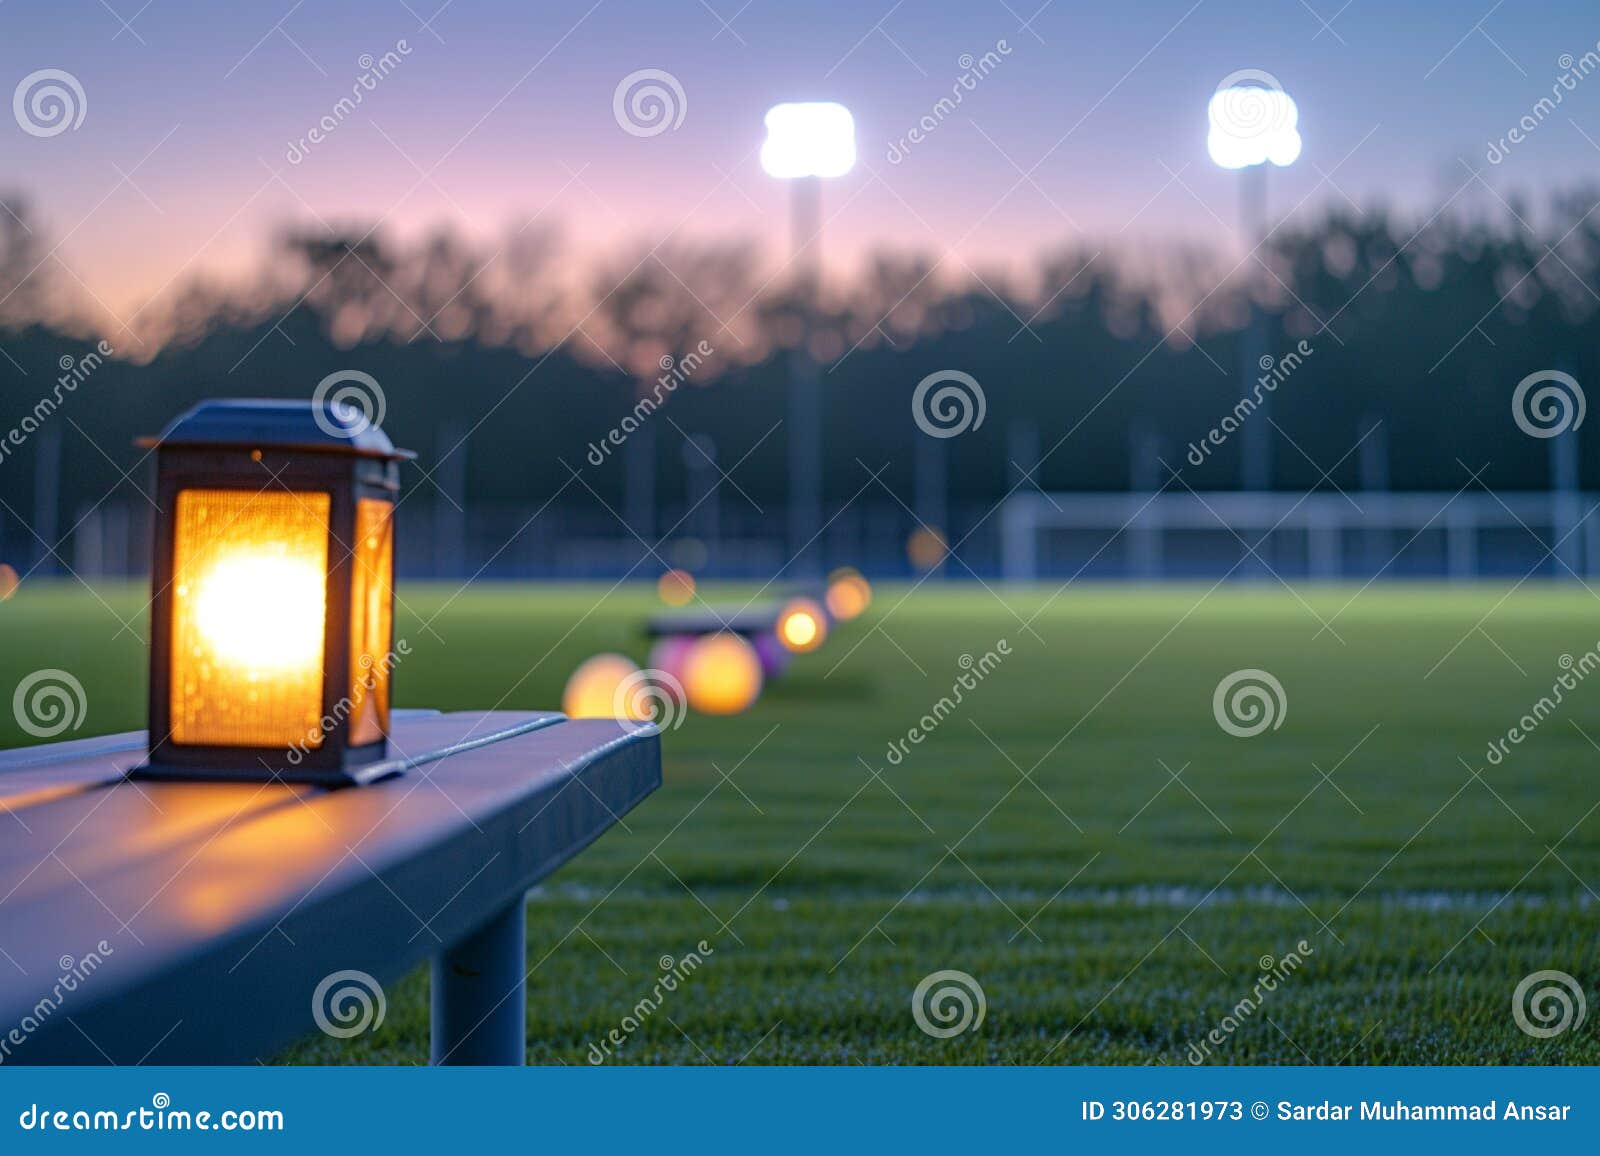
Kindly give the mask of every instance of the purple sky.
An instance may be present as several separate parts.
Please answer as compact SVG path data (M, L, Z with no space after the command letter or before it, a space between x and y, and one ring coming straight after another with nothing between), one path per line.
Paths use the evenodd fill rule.
M745 235L767 243L775 260L787 245L786 190L757 164L763 111L781 99L838 99L856 114L860 164L826 189L829 268L842 272L871 245L915 246L947 257L950 272L1028 263L1040 249L1073 239L1145 252L1179 238L1223 249L1235 244L1236 176L1214 168L1205 154L1205 102L1221 78L1243 67L1270 71L1299 102L1305 151L1293 169L1272 172L1273 211L1386 201L1413 212L1458 194L1457 205L1494 205L1465 162L1500 194L1567 187L1600 174L1600 77L1587 77L1497 166L1484 153L1558 83L1565 53L1579 58L1600 39L1600 13L1584 3L1445 2L1153 0L1115 5L1020 0L782 3L771 0L593 0L538 4L453 0L284 0L228 5L130 0L11 1L0 7L0 73L8 92L37 69L64 69L81 84L88 108L79 128L33 137L9 117L0 131L0 185L31 195L38 223L72 278L137 332L140 306L165 299L191 274L235 275L261 256L274 229L290 221L375 222L401 237L444 223L487 237L532 214L565 225L577 254L640 239ZM612 115L618 81L641 68L670 72L685 93L682 124L652 137L629 135ZM958 83L964 58L999 50L1004 58L901 162L886 153ZM408 51L348 117L334 112L363 72L361 57L394 51L402 40ZM297 164L285 156L326 115L342 122Z

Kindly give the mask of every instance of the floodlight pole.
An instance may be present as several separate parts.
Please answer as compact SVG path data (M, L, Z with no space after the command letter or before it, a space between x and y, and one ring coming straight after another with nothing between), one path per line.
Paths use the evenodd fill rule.
M1240 397L1261 397L1253 418L1242 425L1240 447L1240 488L1243 493L1264 493L1272 490L1272 428L1270 416L1270 391L1255 389L1264 358L1268 356L1267 318L1255 292L1257 251L1266 237L1266 204L1267 168L1265 162L1241 168L1239 176L1241 234L1247 254L1245 283L1247 295L1248 320L1239 344ZM1257 554L1247 549L1239 567L1241 578L1265 578L1269 565ZM1260 552L1270 552L1270 543L1263 537L1256 549Z
M789 436L790 504L789 523L791 564L797 574L813 576L821 573L821 544L814 541L822 527L822 408L820 372L809 345L820 300L821 265L822 181L816 176L791 178L791 223L795 295L801 316L800 337L790 359Z
M1569 426L1548 439L1552 535L1557 540L1553 553L1552 576L1558 579L1577 579L1585 572L1584 541L1576 532L1583 521L1579 485L1579 433L1576 426Z
M50 424L43 427L35 440L34 535L39 543L39 557L34 569L38 574L46 576L56 573L58 569L56 552L62 469L62 441L58 425Z
M1258 250L1266 236L1266 211L1267 165L1263 163L1241 168L1239 176L1241 236L1247 253L1246 274L1248 321L1240 345L1239 365L1241 396L1253 396L1262 358L1269 355L1266 318L1253 290L1257 277L1254 269ZM1255 419L1245 424L1241 444L1241 489L1246 492L1262 492L1272 489L1272 445L1269 419L1271 392L1263 391Z

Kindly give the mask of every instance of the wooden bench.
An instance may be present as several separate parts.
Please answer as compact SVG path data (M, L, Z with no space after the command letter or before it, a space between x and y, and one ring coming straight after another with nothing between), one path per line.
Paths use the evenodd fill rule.
M0 881L0 1063L242 1063L265 1059L315 1028L313 1000L325 978L354 971L386 983L432 958L432 1059L437 1063L521 1064L526 1044L524 893L599 836L661 783L659 737L654 727L606 720L571 721L552 713L395 712L391 748L413 763L405 773L367 786L330 790L281 784L132 782L121 776L144 755L144 732L0 752Z

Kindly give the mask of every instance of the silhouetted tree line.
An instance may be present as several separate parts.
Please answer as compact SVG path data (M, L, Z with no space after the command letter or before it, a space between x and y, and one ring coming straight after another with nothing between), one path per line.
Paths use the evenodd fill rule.
M913 389L926 374L955 368L977 379L986 397L984 424L945 442L950 503L992 503L1010 488L1032 433L1048 455L1034 477L1047 490L1120 490L1134 481L1133 430L1196 490L1236 488L1242 438L1232 436L1195 467L1185 450L1217 426L1246 390L1236 361L1253 300L1264 318L1267 352L1280 357L1303 340L1312 350L1273 393L1274 486L1287 489L1360 486L1356 440L1378 422L1391 488L1455 490L1487 462L1482 481L1498 489L1541 489L1549 483L1548 443L1522 433L1511 417L1512 390L1530 372L1555 368L1600 385L1600 225L1585 192L1556 197L1537 217L1515 202L1494 218L1341 210L1279 228L1256 261L1184 251L1151 261L1075 243L1001 275L957 279L929 256L879 254L847 284L808 305L750 243L636 245L577 274L556 230L534 225L482 244L445 232L405 245L374 235L290 234L244 290L197 279L164 295L124 330L83 320L22 200L7 200L0 228L0 439L31 413L71 359L105 338L117 352L75 388L53 416L64 445L63 517L108 492L140 456L130 442L207 395L307 398L322 377L345 368L371 373L385 391L385 428L428 469L465 437L465 494L473 501L544 502L564 486L561 502L628 504L628 487L651 475L659 502L682 502L690 484L685 436L709 437L724 470L748 453L733 478L755 501L783 505L787 443L784 421L792 350L803 342L821 367L829 501L854 495L872 469L909 502L914 489ZM678 359L704 342L714 351L669 391L618 452L594 467L585 455L657 388L665 358ZM33 503L35 438L0 460L0 497L24 518ZM1595 439L1583 437L1583 479L1597 485Z

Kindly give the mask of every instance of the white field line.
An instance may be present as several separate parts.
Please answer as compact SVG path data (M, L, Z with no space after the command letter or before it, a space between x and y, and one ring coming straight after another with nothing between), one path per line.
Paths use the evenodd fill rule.
M1279 887L1257 887L1212 890L1190 885L1144 885L1115 888L1078 888L1061 891L1050 904L1052 910L1073 906L1192 909L1246 907L1304 910L1299 899ZM1430 912L1480 912L1486 908L1525 910L1552 908L1562 910L1600 907L1600 903L1586 892L1560 896L1486 891L1397 890L1364 894L1357 903L1388 908ZM1056 893L1046 890L1000 888L997 894L981 888L912 890L901 906L998 906L1001 900L1010 905L1041 903ZM605 895L645 902L658 902L661 893L641 890L613 893L577 883L536 888L528 893L530 901L564 901L591 902ZM888 892L851 890L841 894L818 898L818 902L875 902ZM1340 892L1300 893L1309 902L1341 899ZM769 905L778 910L787 910L795 901L782 896L773 896ZM714 893L715 889L700 889L702 898Z

